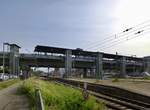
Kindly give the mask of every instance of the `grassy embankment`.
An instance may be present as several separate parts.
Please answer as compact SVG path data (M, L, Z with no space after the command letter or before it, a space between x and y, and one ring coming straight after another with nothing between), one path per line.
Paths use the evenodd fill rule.
M144 80L150 80L150 76L146 76L148 77L144 77Z
M1 81L0 84L0 90L8 87L9 86L10 86L20 81L18 80L20 79L9 79L11 80Z
M85 101L83 97L81 92L78 90L62 85L55 84L54 82L50 82L37 79L29 79L25 81L19 90L21 92L25 94L29 97L31 102L31 106L32 110L36 109L35 108L35 88L39 88L41 91L42 96L44 101L45 110L105 110L106 108L104 104L99 102L99 103L93 98L95 97L89 96L88 100Z
M112 79L112 82L119 82L120 81L119 78L116 78Z

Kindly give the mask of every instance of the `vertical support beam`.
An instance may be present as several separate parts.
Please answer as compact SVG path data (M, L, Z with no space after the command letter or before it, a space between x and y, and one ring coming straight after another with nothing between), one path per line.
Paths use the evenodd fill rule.
M124 55L121 60L121 76L124 76L122 77L126 76L126 57Z
M103 79L103 64L102 60L103 58L103 54L98 52L96 60L96 78L99 79Z
M48 77L50 74L50 70L49 72L50 67L48 67Z
M88 69L86 68L84 68L83 78L86 78L87 76Z
M115 71L117 74L120 69L119 68L120 63L118 59L117 54L115 59L116 61L115 67Z
M3 74L6 74L5 73L5 44L3 42ZM3 76L4 76L5 75L3 75Z
M93 68L90 68L90 75L88 76L93 77Z
M150 73L150 59L148 58L144 58L144 71Z
M25 79L29 78L29 73L30 67L27 65L23 65L22 70L24 80Z
M20 64L19 60L18 56L19 58L19 53L15 58L15 66L16 64L15 71L18 76L20 73L20 67L19 62Z
M71 75L72 63L72 51L70 50L66 50L65 63L65 71L66 75L64 76L69 77Z
M147 65L146 70L149 74L150 72L150 61L147 61Z

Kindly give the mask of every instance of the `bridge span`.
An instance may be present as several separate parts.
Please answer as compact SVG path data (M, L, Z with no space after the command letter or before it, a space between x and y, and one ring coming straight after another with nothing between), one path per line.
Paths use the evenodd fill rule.
M85 72L84 76L86 76L86 69L95 69L95 77L100 78L102 79L104 71L107 70L117 70L121 74L119 75L125 76L127 73L135 71L137 72L150 71L150 68L149 57L144 57L142 58L130 56L126 56L113 54L98 52L85 51L79 48L75 49L60 48L56 47L44 46L37 45L35 48L34 53L32 54L19 53L19 49L20 47L15 44L11 44L10 52L5 52L3 55L3 52L0 52L0 65L2 65L3 57L4 54L5 56L5 66L8 66L11 74L19 74L20 70L22 70L25 77L28 77L28 72L30 67L46 67L61 68L65 68L65 76L67 77L71 76L72 67L73 68L81 68L85 70Z

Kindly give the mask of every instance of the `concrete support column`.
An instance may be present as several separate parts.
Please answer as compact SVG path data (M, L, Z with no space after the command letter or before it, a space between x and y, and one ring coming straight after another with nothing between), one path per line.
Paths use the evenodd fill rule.
M49 72L50 68L49 66L48 69L48 75L50 74L50 70Z
M126 76L126 57L123 56L121 60L121 76Z
M94 71L93 73L93 68L90 68L90 75L88 76L93 77Z
M147 58L144 62L144 71L150 73L150 60L148 59Z
M29 76L30 67L27 65L23 65L22 70L23 78L25 79L29 78L30 74Z
M88 69L86 68L84 68L83 77L84 78L88 77L87 76Z
M20 67L19 62L19 58L18 57L14 60L16 61L15 64L16 62L15 66L16 64L15 70L17 75L21 74L20 73Z
M70 50L66 50L65 63L65 75L66 73L65 77L67 77L71 76L72 62L72 51Z
M103 61L102 63L103 54L99 53L97 54L96 63L96 78L99 79L103 79Z

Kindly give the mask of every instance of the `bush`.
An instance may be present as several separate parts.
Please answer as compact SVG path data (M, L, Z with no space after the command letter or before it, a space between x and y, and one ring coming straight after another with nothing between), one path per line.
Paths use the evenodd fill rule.
M150 76L147 76L143 78L146 80L150 80Z
M111 81L113 82L119 82L119 80L120 79L116 78Z
M22 93L27 94L29 98L30 98L32 102L31 103L32 109L36 108L35 107L35 92L34 94L35 88L39 88L41 92L43 98L44 104L46 110L103 110L105 109L105 105L101 103L97 103L95 99L91 96L90 96L88 100L85 101L83 97L81 92L78 90L68 87L67 87L63 85L56 84L53 82L44 81L40 80L29 79L24 82L25 83L21 86L20 90Z
M0 82L0 90L8 87L9 86L13 85L15 83L19 82L19 79L12 79L8 80Z

